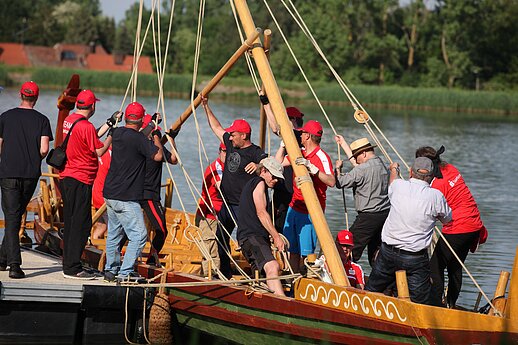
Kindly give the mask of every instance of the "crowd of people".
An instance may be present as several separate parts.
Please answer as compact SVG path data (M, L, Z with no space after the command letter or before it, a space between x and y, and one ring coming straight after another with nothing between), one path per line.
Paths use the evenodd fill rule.
M266 285L276 294L285 295L279 279L280 267L273 251L289 251L289 263L294 272L303 271L305 257L316 252L318 239L300 185L301 181L294 177L292 166L296 165L306 167L320 205L325 213L328 188L352 188L357 216L350 228L337 232L336 245L351 285L366 290L393 294L395 290L395 271L406 270L411 301L439 306L455 307L462 283L462 261L488 237L475 201L458 170L441 159L444 147L436 150L426 145L418 149L407 180L402 179L398 162L387 167L367 138L360 138L349 145L341 134L333 138L346 154L350 168L345 168L342 160L334 161L320 146L324 133L322 125L316 120L302 121L305 115L295 107L285 109L303 155L291 162L282 139L275 156L269 156L251 140L252 129L246 120L238 119L225 129L210 107L208 98L202 94L201 103L212 131L220 142L218 156L206 169L196 212L195 223L209 255L202 261L202 273L208 275L212 266L226 279L232 278L230 240L235 229L238 247L253 269L269 278ZM96 210L106 205L106 214L92 234L94 238L106 237L105 282L140 279L134 268L148 239L144 213L153 227L153 238L147 264L160 267L159 255L167 235L165 213L160 198L163 163L177 164L177 157L162 145L169 139L174 147L179 130L168 130L162 137L159 114L149 115L140 103L133 102L122 112L116 112L97 130L89 120L95 114L97 99L92 90L82 90L77 97L75 111L63 121L63 136L67 139L66 162L59 174L63 202L64 231L63 276L72 279L94 279L96 275L82 267L80 258L92 229L92 202ZM26 82L20 90L21 105L0 115L0 183L5 221L5 233L0 252L0 271L9 268L9 278L24 278L18 236L22 215L36 187L42 159L47 155L53 137L48 118L34 109L40 91L34 82ZM280 136L280 130L266 95L260 95L272 132ZM428 252L437 220L443 223L442 233L430 260ZM368 262L372 269L367 280L358 263L366 247ZM444 269L448 271L448 291L444 296ZM115 126L123 119L125 126ZM121 248L127 243L124 256Z

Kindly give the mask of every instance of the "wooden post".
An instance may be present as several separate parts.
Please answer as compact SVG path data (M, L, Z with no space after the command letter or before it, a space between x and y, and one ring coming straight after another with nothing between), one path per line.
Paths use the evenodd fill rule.
M500 275L492 302L496 310L491 309L488 315L494 315L492 316L498 315L498 311L502 316L504 316L506 300L505 295L506 290L509 279L510 273L505 271L501 271Z
M164 206L167 208L171 208L172 203L173 189L173 182L171 178L167 178L166 183L165 198L164 202Z
M511 319L518 320L518 246L516 249L514 262L511 277L511 281L509 289L508 298L505 315L507 315Z
M41 178L40 183L40 188L42 195L42 201L45 214L41 217L46 221L48 221L48 217L49 219L51 215L51 208L49 192L47 182Z
M405 270L400 270L396 271L396 281L398 294L398 298L404 300L410 301L410 297L407 279Z
M265 151L265 141L267 122L266 115L263 104L261 102L260 115L260 122L259 143L260 147ZM269 54L271 43L271 30L267 28L264 32L263 48L264 48L266 56L269 60ZM264 95L265 89L263 84L261 90Z
M314 253L312 253L307 256L307 262L310 263L314 263L316 261L317 257L318 256Z
M350 286L349 282L346 275L335 244L316 194L312 181L305 166L300 166L295 164L295 160L302 155L288 118L284 104L264 50L257 39L252 50L252 54L262 80L269 98L270 103L277 122L280 128L281 136L285 144L294 172L296 178L302 178L302 182L300 188L310 215L335 284L346 286ZM256 31L254 22L246 2L246 0L235 0L236 8L245 32L249 35Z

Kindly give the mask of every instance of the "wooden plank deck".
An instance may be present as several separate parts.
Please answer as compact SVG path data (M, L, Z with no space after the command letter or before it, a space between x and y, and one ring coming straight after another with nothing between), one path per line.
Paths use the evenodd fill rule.
M8 277L9 271L0 271L0 301L23 301L46 302L77 303L81 303L83 292L84 285L101 285L114 286L114 284L104 282L102 276L94 280L81 280L67 279L63 277L61 260L50 256L32 251L33 250L22 249L22 267L27 277L23 279L12 279Z

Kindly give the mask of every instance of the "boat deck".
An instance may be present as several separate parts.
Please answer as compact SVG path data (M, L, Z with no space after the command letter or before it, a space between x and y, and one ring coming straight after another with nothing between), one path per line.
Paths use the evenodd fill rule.
M104 282L102 276L94 280L81 280L67 279L63 277L61 260L44 254L22 248L22 268L26 275L25 279L12 279L8 277L9 271L0 271L0 301L20 301L74 303L80 304L83 296L84 286L89 285L114 286L114 284Z

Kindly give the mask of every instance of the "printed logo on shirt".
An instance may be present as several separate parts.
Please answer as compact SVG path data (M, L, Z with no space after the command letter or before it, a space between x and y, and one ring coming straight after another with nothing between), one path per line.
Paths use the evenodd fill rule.
M69 129L70 129L72 125L73 124L67 121L63 121L63 134L65 134L65 135L69 133Z
M240 161L241 159L240 155L236 152L232 152L230 155L229 159L228 157L229 172L231 172L233 173L237 171L240 165Z
M454 186L458 181L461 177L461 174L460 173L452 180L447 181L449 182L450 187L454 187Z

